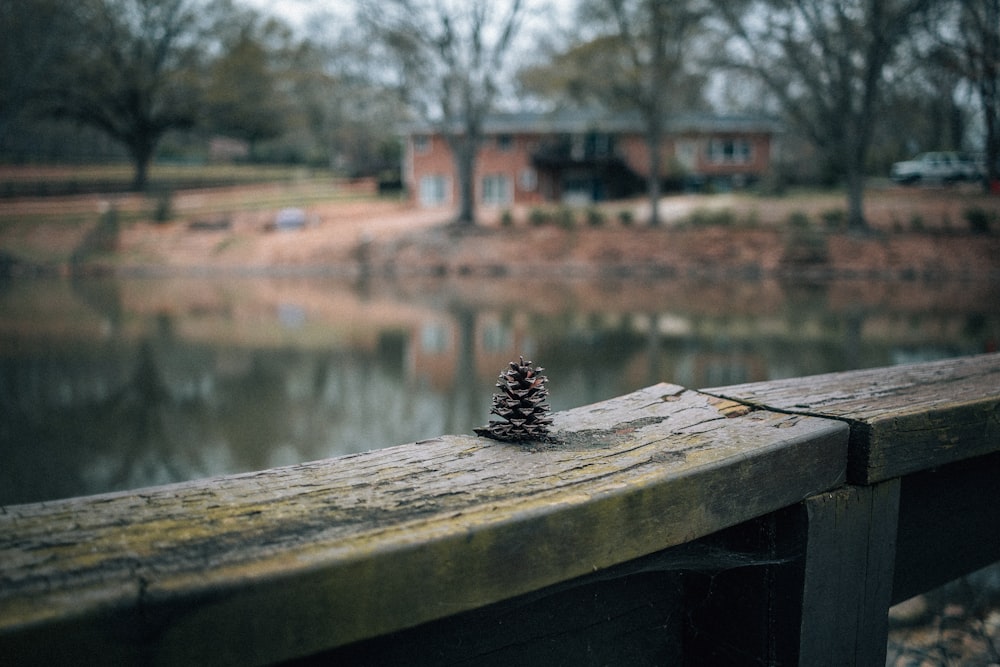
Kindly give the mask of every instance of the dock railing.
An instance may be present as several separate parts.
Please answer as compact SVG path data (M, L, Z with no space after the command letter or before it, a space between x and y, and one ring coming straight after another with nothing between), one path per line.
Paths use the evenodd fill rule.
M301 465L127 492L0 508L0 664L265 664L303 660L327 664L626 665L661 664L884 665L889 606L1000 559L1000 354L934 362L693 391L664 383L597 404L555 414L553 442L521 445L457 435Z

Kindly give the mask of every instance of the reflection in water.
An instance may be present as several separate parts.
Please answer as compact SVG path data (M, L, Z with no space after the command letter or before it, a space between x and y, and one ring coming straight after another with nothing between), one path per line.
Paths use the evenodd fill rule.
M131 488L224 473L261 469L471 430L486 422L495 376L520 353L547 367L554 410L586 404L664 380L696 388L977 353L994 349L1000 336L997 291L990 284L854 283L791 286L765 281L737 285L670 281L654 284L445 280L365 285L363 291L333 280L307 279L32 281L0 287L0 505Z

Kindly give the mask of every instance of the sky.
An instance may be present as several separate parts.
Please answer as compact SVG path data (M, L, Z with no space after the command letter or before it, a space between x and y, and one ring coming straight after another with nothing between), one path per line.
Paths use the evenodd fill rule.
M296 28L305 29L308 24L310 16L319 11L336 14L350 15L353 3L349 0L240 0L240 2L266 14L277 16ZM546 2L557 14L556 20L561 24L569 19L572 8L576 5L576 0L535 0L532 4L537 5L541 2ZM539 17L546 21L552 20L551 16Z
M291 25L296 28L304 28L310 15L319 9L335 9L338 5L342 8L346 8L349 3L335 0L331 1L317 0L241 0L242 4L249 6L265 14L270 14L281 18Z

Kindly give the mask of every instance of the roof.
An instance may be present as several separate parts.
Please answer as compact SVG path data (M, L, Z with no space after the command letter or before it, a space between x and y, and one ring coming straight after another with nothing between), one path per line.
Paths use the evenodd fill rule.
M511 112L492 114L486 118L483 127L484 134L544 134L593 132L616 133L643 132L644 124L638 112L611 112L595 109L562 109L550 112ZM781 130L780 122L771 117L750 115L721 115L694 112L668 115L665 119L664 130L670 133L697 132L754 132L775 133ZM427 122L409 124L403 130L403 134L433 133L441 130L440 126Z

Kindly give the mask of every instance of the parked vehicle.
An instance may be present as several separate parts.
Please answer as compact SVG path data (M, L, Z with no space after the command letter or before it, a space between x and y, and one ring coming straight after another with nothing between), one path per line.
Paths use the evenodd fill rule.
M910 160L894 163L891 168L890 175L893 181L903 184L911 184L919 182L940 182L945 183L976 180L982 176L977 164L965 155L955 152L939 152L922 153Z

